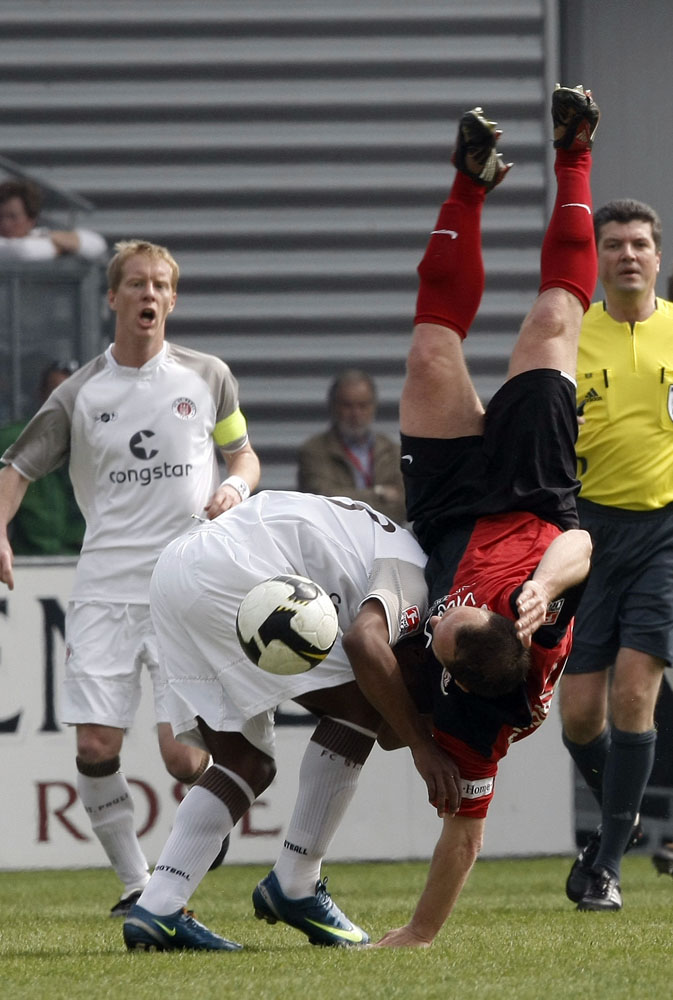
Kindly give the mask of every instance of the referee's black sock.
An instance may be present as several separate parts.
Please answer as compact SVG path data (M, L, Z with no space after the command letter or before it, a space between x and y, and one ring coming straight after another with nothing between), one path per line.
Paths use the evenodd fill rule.
M599 736L589 743L585 744L579 744L572 741L563 732L562 739L574 762L599 805L602 803L603 779L606 763L611 745L610 728L606 727Z
M612 744L605 770L603 789L602 828L601 842L595 865L607 868L619 877L622 858L630 839L633 826L638 816L644 791L654 763L656 742L656 730L634 733L619 730L612 727Z

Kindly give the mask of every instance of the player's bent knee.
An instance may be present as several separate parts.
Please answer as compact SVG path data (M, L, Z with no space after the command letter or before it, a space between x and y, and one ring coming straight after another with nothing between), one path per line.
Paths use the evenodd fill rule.
M276 771L274 759L256 747L240 732L230 731L213 731L200 718L199 727L212 758L214 764L239 776L257 796L273 781ZM202 785L205 777L211 774L212 768L208 768L203 777L197 784Z
M186 746L176 743L174 747L167 749L162 749L162 757L168 773L177 780L188 785L194 784L206 770L210 762L210 755L206 752L193 747Z
M445 356L450 353L449 331L445 330L441 332L433 327L424 327L426 334L422 337L416 337L409 352L406 363L407 378L423 381L437 382L445 386L446 382L446 372L443 367L449 364Z
M119 756L123 739L123 731L114 728L89 725L77 727L77 758L86 764L95 765L112 759Z

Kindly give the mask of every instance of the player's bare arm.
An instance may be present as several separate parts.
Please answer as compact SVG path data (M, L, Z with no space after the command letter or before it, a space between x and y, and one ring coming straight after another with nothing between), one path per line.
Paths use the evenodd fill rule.
M592 547L591 539L587 531L579 529L570 529L554 539L545 552L531 580L526 581L517 600L517 608L519 615L516 625L517 633L524 646L530 647L533 634L544 622L548 604L566 590L581 583L587 576L590 566Z
M260 475L260 462L252 447L249 443L235 453L222 451L228 473L227 477L218 487L208 501L204 508L208 519L212 519L246 499L256 488L259 483Z
M13 570L13 553L7 533L7 528L19 507L30 481L20 474L13 466L9 465L0 470L0 581L6 584L11 591L14 586Z
M433 854L426 884L412 917L407 925L390 931L372 947L429 947L451 912L478 856L482 844L485 819L473 817L456 816L444 818L443 828Z
M455 813L459 807L461 795L461 780L457 765L434 741L425 721L418 713L408 692L395 656L389 644L388 627L383 609L376 599L365 603L351 626L343 637L343 647L349 659L359 685L364 694L402 741L402 745L409 746L417 769L427 785L429 801L434 804L440 817Z

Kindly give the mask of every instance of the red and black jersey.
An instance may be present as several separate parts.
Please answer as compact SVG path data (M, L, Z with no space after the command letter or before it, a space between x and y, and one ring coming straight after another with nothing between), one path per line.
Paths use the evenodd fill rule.
M547 622L534 634L531 650L531 667L525 683L515 690L498 698L484 698L462 690L434 657L431 672L435 737L459 765L463 779L463 796L460 815L485 816L491 799L499 760L506 754L510 744L532 733L544 720L549 710L554 688L560 677L572 644L572 619L583 588L578 586L549 604ZM446 608L464 605L486 608L513 620L517 619L516 600L525 581L531 577L548 546L562 532L555 524L525 512L514 512L479 518L474 522L469 538L455 569L449 592L433 603L432 614L442 613Z

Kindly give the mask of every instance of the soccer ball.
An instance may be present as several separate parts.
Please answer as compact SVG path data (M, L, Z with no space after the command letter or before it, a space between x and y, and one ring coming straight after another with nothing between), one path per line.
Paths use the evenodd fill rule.
M260 668L272 674L285 675L305 672L326 658L331 650L338 634L338 622L336 609L328 594L317 584L306 578L294 575L280 575L257 584L250 590L240 604L236 621L237 634L241 647L249 659Z

